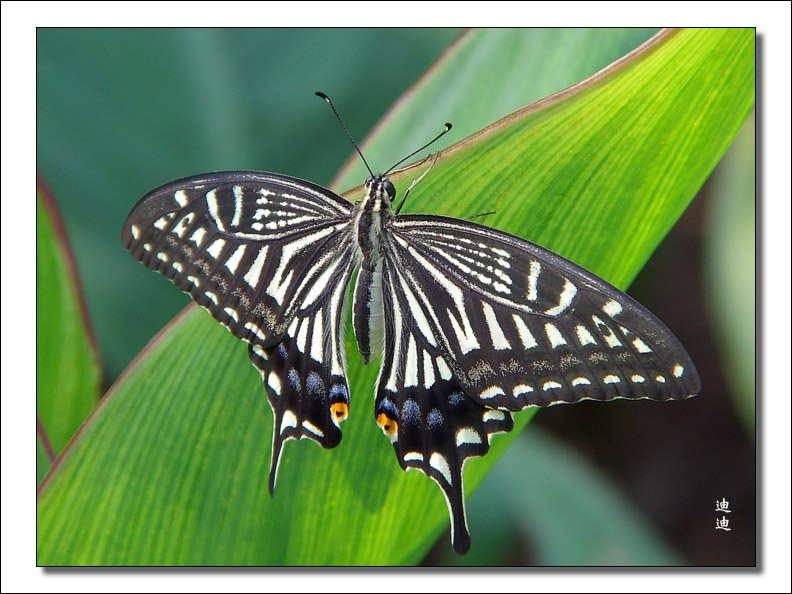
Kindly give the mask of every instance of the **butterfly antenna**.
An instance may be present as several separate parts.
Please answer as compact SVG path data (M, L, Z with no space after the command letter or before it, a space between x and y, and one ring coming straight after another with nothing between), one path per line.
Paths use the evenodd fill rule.
M349 139L362 159L371 176L374 177L374 175L366 160L358 146L348 130L330 98L322 92L318 91L315 94L326 101L330 106Z
M407 156L388 169L386 171L385 175L389 174L394 170L402 163L416 154L422 151L428 147L453 128L451 123L446 122L444 130L438 134L435 138L430 141L423 146Z
M412 182L405 192L395 212L397 214L399 214L408 194L428 173L434 166L439 156L439 152L434 154L434 159L428 169L419 177ZM417 166L423 163L431 157L431 154L424 159L415 165L407 167L402 170L412 168L413 166Z

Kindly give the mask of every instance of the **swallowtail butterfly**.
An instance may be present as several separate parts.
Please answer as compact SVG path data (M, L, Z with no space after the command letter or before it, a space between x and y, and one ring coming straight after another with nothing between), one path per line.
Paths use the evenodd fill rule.
M512 430L512 413L528 407L618 398L664 400L689 398L700 391L700 381L689 355L664 324L629 296L574 263L521 238L474 222L433 215L398 215L393 206L396 191L386 175L373 175L365 182L365 196L354 205L325 187L286 175L251 171L208 173L167 183L142 197L123 225L122 242L135 258L169 278L247 345L251 362L261 375L275 419L269 488L274 489L282 446L285 440L308 438L329 449L341 441L340 422L347 417L350 401L344 350L344 305L354 270L360 268L353 295L353 325L358 348L365 362L383 352L374 405L375 420L392 443L401 468L423 471L441 487L449 508L453 549L462 555L470 547L464 507L463 465L468 458L487 454L493 434Z

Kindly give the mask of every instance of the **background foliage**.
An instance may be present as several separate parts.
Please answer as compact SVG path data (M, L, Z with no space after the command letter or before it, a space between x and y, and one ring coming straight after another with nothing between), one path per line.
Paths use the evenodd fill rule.
M39 31L39 166L59 201L76 256L102 356L106 381L114 378L140 348L185 301L185 297L132 261L117 242L121 221L138 196L163 181L205 170L251 168L284 172L320 182L327 181L349 151L332 118L312 92L321 88L335 99L352 130L366 130L456 32L450 31L160 31ZM485 36L470 60L499 50L515 94L502 93L481 122L460 115L483 99L454 87L454 79L435 78L438 114L424 108L418 115L399 113L409 124L389 127L398 137L371 143L368 161L389 164L425 139L433 123L453 120L457 140L517 108L577 82L626 53L651 35L650 31L604 32L575 30L515 35L512 48ZM541 465L554 458L567 459L561 444L539 437L542 447L528 440L521 464L504 456L505 472L494 471L482 489L471 497L471 518L486 518L485 527L474 526L474 550L466 563L511 563L530 558L542 564L675 563L681 561L625 502L610 517L626 520L617 556L591 556L579 533L587 524L562 522L537 535L542 520L565 516L568 506L546 516L509 500L522 476L528 485L546 485ZM203 529L223 540L253 526L223 499L229 494L254 518L263 494L237 484L212 481L211 468L203 468L204 476L179 477L185 459L202 455L217 439L212 426L222 427L231 410L245 418L268 417L264 399L242 398L261 389L244 356L215 361L227 375L239 374L237 391L217 383L225 399L199 403L191 411L204 433L166 434L172 457L152 480L145 467L130 466L123 475L108 476L107 490L143 492L141 501L162 499L159 490L183 489L186 506L160 509L150 522L167 524L185 514L217 522ZM219 560L211 542L199 543L205 550L181 551L162 540L136 544L139 550L95 549L65 557L57 544L39 534L51 562L95 562L236 563L255 558L255 533ZM246 465L254 475L265 477L270 428L255 424L228 451L210 453L216 465ZM555 476L596 495L599 502L614 499L601 481L570 465ZM215 340L227 346L235 341L226 333L215 333L208 320L191 319L183 325L192 344ZM123 442L113 441L115 453L142 448L136 437L153 430L129 425ZM169 390L190 393L191 369L179 364ZM307 489L296 488L285 506L316 505ZM396 49L386 56L360 51L365 45L384 42ZM416 490L421 478L412 474L400 479L405 493ZM505 514L492 521L492 509L509 509L526 520L515 523ZM454 214L455 203L426 206L421 210ZM559 501L558 497L540 489L532 501ZM392 454L383 447L377 462L394 466ZM282 557L270 557L268 564L292 563L285 546ZM353 562L342 555L318 557L318 562ZM92 510L109 519L119 515L121 508ZM70 507L91 509L92 502L69 501ZM210 485L217 491L196 493L195 485ZM516 55L529 57L524 65L505 59ZM594 507L580 519L604 516ZM439 554L431 562L458 562ZM433 183L443 183L440 164ZM115 398L112 407L134 404ZM290 463L299 475L298 453ZM47 523L47 532L59 533L56 524ZM400 562L418 562L417 552ZM399 491L387 493L397 505ZM486 69L483 74L497 78L499 73ZM516 545L504 553L503 541ZM546 453L530 462L537 449ZM130 419L140 418L139 410L132 410ZM287 534L292 526L274 526ZM528 540L535 553L524 552ZM122 407L112 411L123 420ZM332 452L319 452L329 462ZM156 401L137 404L156 407Z

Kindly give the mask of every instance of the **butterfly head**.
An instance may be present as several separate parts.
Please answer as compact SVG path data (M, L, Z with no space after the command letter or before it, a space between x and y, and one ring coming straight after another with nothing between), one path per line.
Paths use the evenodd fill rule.
M395 197L395 188L393 184L388 178L383 175L376 175L368 178L365 183L366 196L376 201L386 200L388 205L390 205Z

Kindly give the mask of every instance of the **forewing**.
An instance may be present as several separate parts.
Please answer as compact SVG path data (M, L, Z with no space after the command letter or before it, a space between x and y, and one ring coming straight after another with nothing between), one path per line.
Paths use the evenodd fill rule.
M345 417L350 397L344 367L342 305L355 262L350 233L350 204L342 198L314 184L286 176L259 172L226 172L188 178L164 185L143 197L128 216L122 231L122 242L139 261L171 279L236 336L249 343L250 360L262 375L275 418L270 489L273 485L282 443L286 439L308 437L327 447L334 447L342 438L337 423Z
M689 355L665 325L628 295L566 259L525 240L475 223L435 216L403 216L392 223L391 250L394 265L403 270L407 285L415 286L416 301L422 313L427 331L433 333L448 365L465 393L484 406L511 410L591 399L606 400L617 398L665 400L687 398L700 392L700 380Z
M344 232L348 224L350 206L345 200L313 184L280 175L252 172L228 172L188 178L170 183L151 192L141 199L126 219L122 232L122 241L129 251L146 266L168 277L238 337L251 343L269 347L281 338L314 279L330 274L334 255L344 250L349 240Z

